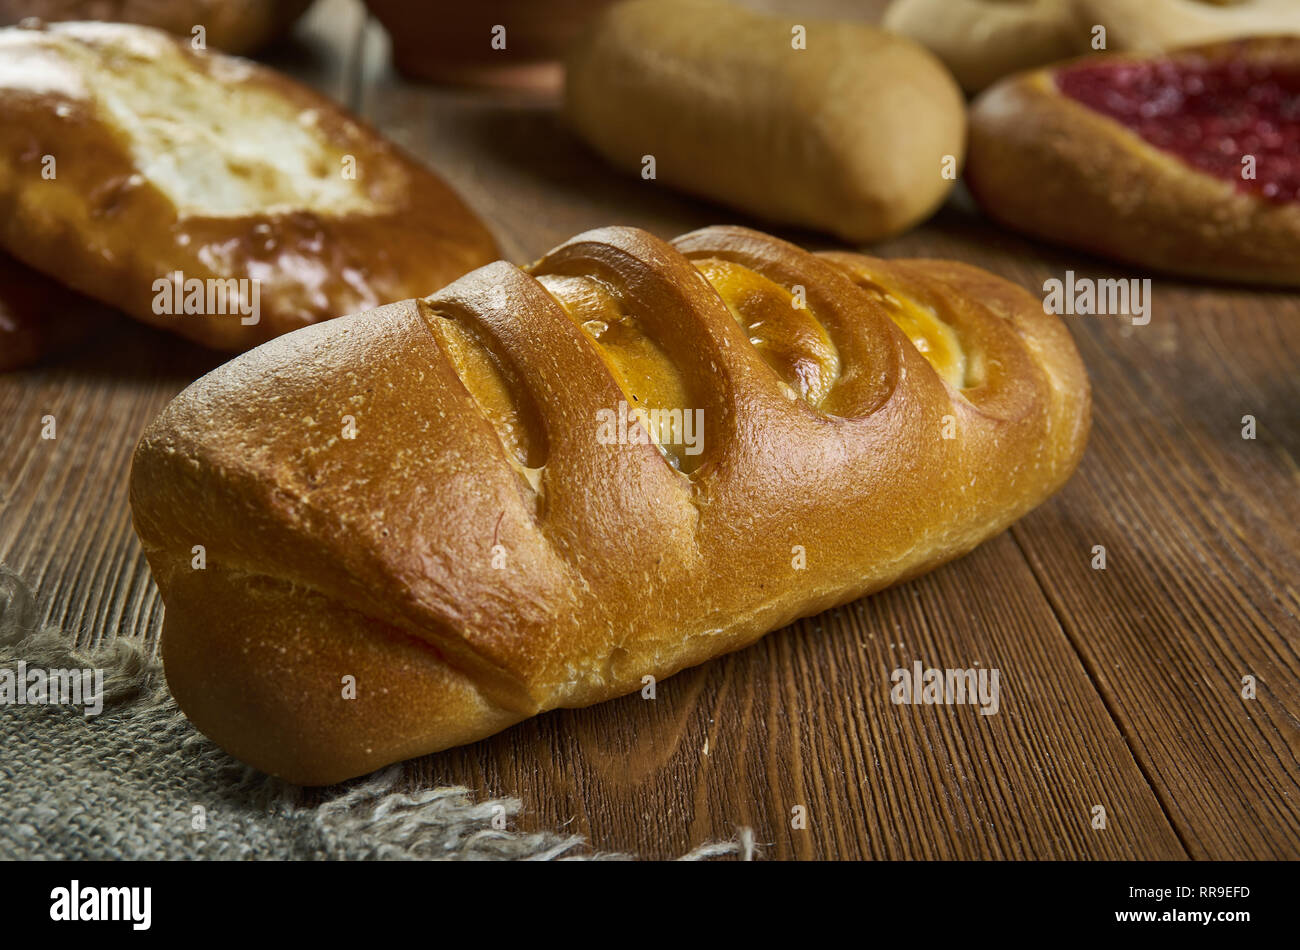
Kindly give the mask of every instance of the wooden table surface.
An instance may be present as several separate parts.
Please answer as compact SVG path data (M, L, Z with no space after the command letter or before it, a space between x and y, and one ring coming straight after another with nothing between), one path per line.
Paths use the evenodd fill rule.
M487 795L516 795L525 802L521 828L560 827L586 835L595 847L666 858L749 825L769 858L1300 858L1300 591L1300 379L1300 297L1156 278L1149 326L1114 317L1067 317L1094 384L1094 430L1082 467L1063 491L1004 534L931 575L779 631L753 647L662 682L654 703L634 695L590 709L553 711L479 744L420 759L408 769L411 784L458 783ZM163 608L130 525L125 490L130 455L140 430L168 399L220 358L123 318L83 348L40 368L0 379L0 559L36 589L46 619L88 644L119 636L157 641ZM384 35L353 0L324 0L271 61L348 104L442 173L491 224L507 256L523 263L580 230L612 223L638 225L666 237L714 222L759 223L610 170L569 134L546 98L411 85L392 73ZM985 222L959 192L933 220L870 251L881 256L946 256L982 266L1031 288L1070 269L1087 276L1151 276L1020 238ZM889 701L889 672L919 659L927 666L1001 670L1001 711L985 717L969 706L896 706ZM810 247L833 246L818 234L777 232ZM59 421L56 441L38 437L47 413ZM1106 548L1106 570L1091 567L1096 544ZM1246 415L1256 418L1257 438L1241 437ZM1241 697L1245 676L1256 678L1256 698ZM806 828L791 827L795 806L805 807ZM1097 805L1105 808L1105 829L1093 827Z

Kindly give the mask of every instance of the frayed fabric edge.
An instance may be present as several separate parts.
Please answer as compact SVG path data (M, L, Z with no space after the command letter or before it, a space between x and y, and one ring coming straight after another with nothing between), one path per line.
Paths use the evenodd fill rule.
M301 804L302 789L243 765L236 787L262 810L269 804L308 816L318 837L317 857L329 859L426 860L636 860L631 854L591 851L584 836L508 830L499 824L522 813L522 804L516 797L475 801L467 788L456 786L398 791L404 772L400 763L348 784L325 801L313 806ZM102 695L104 711L158 718L171 726L186 725L194 733L181 747L196 754L217 753L215 748L201 752L199 747L212 744L187 722L168 691L160 660L148 654L139 640L117 638L94 648L79 648L56 629L40 629L37 623L34 597L15 573L0 565L0 665L24 661L32 667L93 667L104 671ZM751 828L741 827L733 840L705 843L676 860L699 861L733 856L749 862L759 854ZM368 843L357 855L358 841Z

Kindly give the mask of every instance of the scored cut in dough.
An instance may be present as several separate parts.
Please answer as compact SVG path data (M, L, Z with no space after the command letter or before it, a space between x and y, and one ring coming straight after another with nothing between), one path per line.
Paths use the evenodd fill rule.
M712 227L666 242L635 228L609 227L575 236L525 270L498 261L429 296L304 330L228 362L177 397L143 435L132 464L133 522L166 605L161 644L169 687L191 722L236 757L295 783L329 784L405 758L477 740L545 710L601 702L753 642L768 631L935 567L996 534L1062 485L1081 458L1089 424L1088 380L1067 328L1036 295L971 266L935 260L880 260L841 251L813 254L755 230ZM643 439L607 438L596 421L648 391L652 409L680 408L700 420L699 456L674 455ZM364 436L341 439L332 416L343 398L364 418ZM916 336L903 332L877 288L916 312ZM337 682L344 671L366 685L341 702ZM206 570L191 569L194 538L207 544ZM805 305L793 319L774 319L797 293ZM468 330L447 347L449 320ZM965 377L952 384L953 359L966 362Z

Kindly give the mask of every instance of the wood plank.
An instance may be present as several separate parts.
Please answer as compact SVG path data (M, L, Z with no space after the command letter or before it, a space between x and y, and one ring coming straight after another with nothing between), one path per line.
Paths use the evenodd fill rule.
M1055 504L1014 527L1013 534L1191 855L1199 858L1300 857L1300 728L1297 646L1300 642L1300 466L1300 379L1300 298L1293 293L1198 284L1154 277L1151 322L1145 327L1117 317L1069 317L1094 387L1094 432L1081 470ZM927 231L939 229L960 245L962 258L1034 288L1072 268L1081 276L1149 279L1152 275L989 229L967 202L957 201L924 229L889 242L887 256L939 252ZM1261 683L1256 701L1241 700L1241 677L1250 673ZM1108 570L1091 570L1091 549L1098 543L1107 548ZM1258 439L1242 440L1242 419L1247 414L1257 417Z
M1297 402L1294 368L1300 358L1300 300L1267 297L1253 308L1239 302L1184 306L1204 292L1172 287L1164 289L1167 326L1149 337L1101 324L1080 335L1085 352L1105 351L1110 359L1096 360L1097 434L1079 489L1064 497L1051 526L1016 531L1045 589L1193 856L1211 858L1300 858L1300 687L1299 501ZM1086 553L1097 542L1108 547L1106 572L1091 571ZM1256 441L1241 439L1242 415L1255 414L1260 428ZM1259 682L1257 699L1242 700L1242 678L1250 674ZM1170 359L1152 358L1163 337L1172 342ZM1056 556L1063 542L1081 553L1074 561ZM1257 342L1246 348L1236 342L1249 334Z
M526 828L566 825L605 848L667 858L746 824L777 858L1179 858L1185 854L1009 535L1002 535L967 558L922 579L775 633L754 647L662 682L654 702L634 695L590 709L555 711L487 741L419 760L419 782L455 782L523 798ZM918 659L928 666L998 668L1003 676L1002 711L984 718L973 707L898 707L889 700L889 673ZM790 827L795 804L809 810L807 830ZM1108 828L1092 830L1092 806L1107 809Z
M0 559L37 591L43 622L57 626L86 646L117 635L143 637L152 644L159 629L161 605L130 523L126 494L130 457L140 431L185 384L221 362L222 357L125 318L62 359L43 367L0 376L0 518ZM42 419L54 416L56 439L42 439Z

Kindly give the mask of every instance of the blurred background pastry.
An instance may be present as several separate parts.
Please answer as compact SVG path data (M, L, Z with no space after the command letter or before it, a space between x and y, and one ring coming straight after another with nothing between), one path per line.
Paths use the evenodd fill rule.
M561 60L566 49L591 18L615 0L478 0L468 3L428 0L365 0L370 11L387 29L391 38L394 63L400 72L409 78L469 85L527 88L545 91L558 90L562 80Z
M1002 76L1062 59L1082 51L1068 0L897 0L888 9L881 23L885 28L911 38L930 49L944 62L967 92L976 93Z
M966 183L990 218L1030 235L1136 265L1195 278L1296 286L1300 279L1300 37L1267 37L1154 54L1118 53L1088 57L1007 78L982 94L973 104Z
M1107 49L1114 51L1157 51L1195 44L1201 44L1257 36L1300 35L1300 2L1294 0L1132 0L1070 0L1078 26L1086 32L1098 25L1105 25Z
M1300 0L894 0L883 17L883 26L926 45L949 67L967 92L977 93L1001 77L1078 55L1103 51L1160 51L1187 45L1266 35L1300 35Z
M197 51L184 41L145 27L102 23L56 23L37 28L0 28L0 120L0 247L59 282L144 321L217 349L240 351L301 326L425 293L498 256L488 229L443 180L333 101L265 67L209 50Z
M762 15L725 0L629 0L605 12L572 48L567 65L565 112L580 136L618 167L645 180L654 179L769 221L822 230L851 242L871 241L905 230L935 211L956 182L964 150L965 107L961 92L943 65L917 43L874 27L849 22Z
M202 26L206 45L234 54L245 54L261 48L284 34L313 0L0 0L0 26L13 25L26 18L36 18L45 21L103 21L129 23L153 27L190 39L196 26Z

